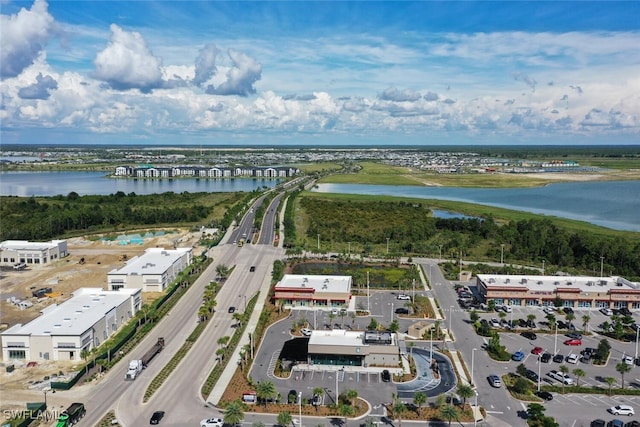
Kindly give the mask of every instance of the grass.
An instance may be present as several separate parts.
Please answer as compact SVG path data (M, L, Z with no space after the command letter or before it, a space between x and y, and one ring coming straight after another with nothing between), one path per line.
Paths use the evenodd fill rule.
M355 195L349 194L327 193L303 192L301 197L314 197L329 200L348 200L377 202L381 201L406 202L426 204L433 209L442 209L467 215L480 217L491 216L498 222L505 222L544 218L548 219L558 226L568 231L581 232L588 232L595 236L607 237L616 236L625 237L633 241L640 241L640 233L614 230L580 221L513 210L470 203L444 200L399 197L379 195ZM296 224L299 237L304 235L303 224ZM352 254L354 249L352 244Z
M541 186L556 182L564 182L573 181L568 173L565 178L541 174L537 177L527 176L521 174L499 173L488 174L480 173L444 174L416 172L406 167L401 167L371 162L363 162L359 163L361 170L356 173L331 175L321 178L318 183L390 185L439 186L449 186L473 188L524 188ZM590 165L603 167L609 170L587 175L597 175L597 180L640 180L640 161L636 160L604 159L589 159L593 161Z

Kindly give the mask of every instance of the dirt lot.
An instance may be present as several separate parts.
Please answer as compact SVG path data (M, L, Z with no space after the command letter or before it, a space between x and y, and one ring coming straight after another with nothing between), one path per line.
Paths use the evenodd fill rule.
M194 247L194 257L202 252L203 248L196 245L200 236L183 230L176 230L164 236L145 240L143 245L128 245L124 246L94 241L84 238L68 239L69 256L50 264L35 267L31 266L22 271L6 270L0 271L0 319L1 331L18 323L24 324L40 315L42 309L52 304L58 304L70 298L72 292L81 287L98 287L106 289L107 273L114 269L121 268L125 263L121 256L126 255L128 259L142 254L147 248L160 247L172 249L175 243L178 247ZM42 381L44 377L74 371L75 365L68 362L48 362L39 363L36 367L26 368L23 363L15 363L16 370L10 374L6 373L5 367L8 363L0 363L0 392L3 396L9 390L26 389L31 381ZM32 291L43 287L50 287L57 296L37 299L32 296ZM6 300L11 297L32 302L32 307L22 310ZM158 297L158 294L150 295L144 294L142 299L149 300ZM80 258L84 258L84 264L80 263Z

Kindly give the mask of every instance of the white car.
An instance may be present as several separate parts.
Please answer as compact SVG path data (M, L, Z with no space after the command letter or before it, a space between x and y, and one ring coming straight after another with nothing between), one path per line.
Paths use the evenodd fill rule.
M576 364L578 363L579 357L577 354L573 354L573 353L567 356L565 360L567 363Z
M500 327L500 323L498 319L496 318L492 318L489 323L490 323L491 326L495 328L499 328Z
M313 331L307 328L302 328L300 331L303 336L310 336L312 332Z
M611 309L603 307L603 308L600 309L600 312L605 315L609 316L613 315L613 311Z
M617 405L608 409L609 412L614 415L626 415L631 416L635 414L633 407L632 407L628 405Z
M411 300L411 297L409 295L403 294L399 294L397 297L398 300Z
M548 373L550 377L556 380L565 384L566 385L571 385L574 383L573 379L566 374L562 372L554 370L553 370Z
M630 356L624 356L622 359L623 362L628 365L633 366L634 364L634 358Z
M555 312L553 311L555 311L553 307L548 306L543 309L543 311L547 314L551 314Z
M218 418L212 418L208 419L205 419L200 422L200 427L222 427L224 423L222 419Z
M502 307L503 311L507 313L511 313L512 312L512 308L511 307L507 305L503 305Z

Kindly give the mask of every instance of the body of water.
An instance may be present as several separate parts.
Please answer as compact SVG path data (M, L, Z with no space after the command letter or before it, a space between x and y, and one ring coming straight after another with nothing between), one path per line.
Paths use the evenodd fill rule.
M502 188L496 189L476 188L429 187L344 184L320 184L313 191L331 193L378 195L459 201L578 220L617 230L640 231L640 181L590 181L552 184L543 187L527 188Z
M237 178L199 179L195 178L163 179L108 178L105 172L0 172L0 196L43 196L66 195L73 191L81 195L107 195L121 191L126 194L133 193L140 195L169 192L180 193L185 192L249 192L264 186L271 188L276 186L281 181L277 179L247 178Z

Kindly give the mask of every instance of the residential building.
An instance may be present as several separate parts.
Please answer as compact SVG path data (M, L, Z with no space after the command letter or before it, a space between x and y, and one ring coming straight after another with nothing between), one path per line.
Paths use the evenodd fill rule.
M193 257L193 252L191 248L180 248L173 250L158 248L148 248L143 255L132 258L126 262L124 267L110 271L107 276L108 286L108 290L116 290L124 288L135 289L142 289L143 292L162 292L175 280L180 273L192 263Z
M298 275L286 274L275 286L275 302L285 307L347 308L351 300L351 292L352 280L351 276Z
M52 305L42 310L42 315L26 324L17 324L0 334L2 349L2 357L4 361L17 360L33 361L46 360L57 360L80 361L82 350L91 351L114 334L135 315L142 305L140 289L129 289L118 291L105 291L100 288L80 288L72 294L72 298L58 305Z
M552 306L558 296L562 301L563 306L579 308L617 308L640 309L640 283L632 282L622 277L555 276L517 275L499 275L481 274L476 276L477 291L487 300L494 300L497 305L524 306Z

